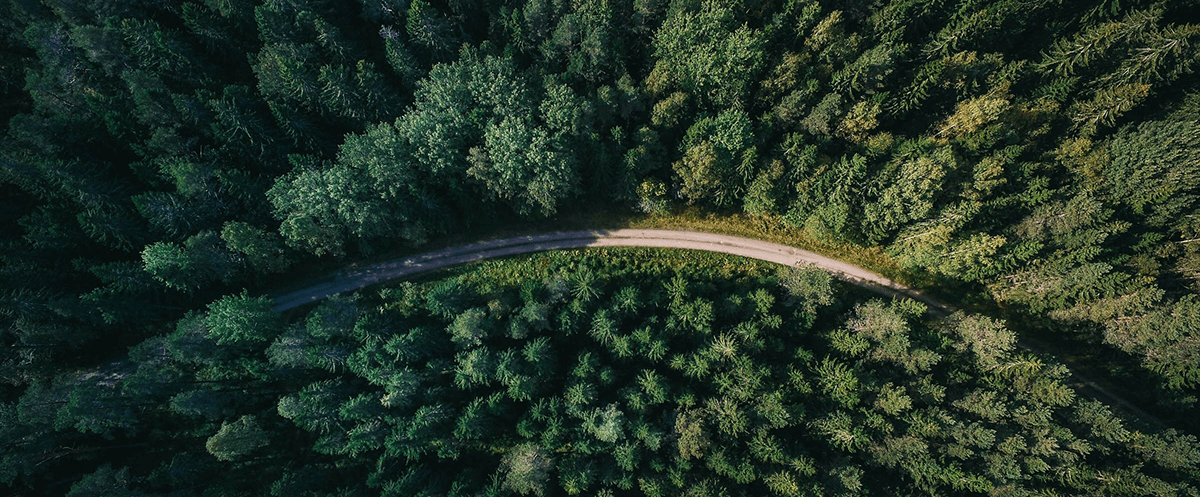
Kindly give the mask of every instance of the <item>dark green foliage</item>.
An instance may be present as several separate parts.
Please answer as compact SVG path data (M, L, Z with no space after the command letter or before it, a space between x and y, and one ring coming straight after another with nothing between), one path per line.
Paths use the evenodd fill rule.
M1194 211L1195 193L1200 186L1200 134L1193 120L1147 121L1136 128L1123 129L1113 137L1108 146L1112 160L1101 171L1089 170L1084 174L1101 176L1106 194L1120 205L1144 217L1144 222L1155 227L1172 225L1181 216Z
M727 205L733 203L744 190L753 177L757 155L753 145L754 137L749 118L743 111L727 111L719 114L714 118L700 119L688 129L682 146L686 150L682 160L673 166L683 183L681 194L691 202L707 200L717 205Z
M207 314L203 324L208 328L209 334L219 344L258 343L270 341L279 331L282 326L280 316L271 309L270 299L265 297L249 297L245 292L240 295L229 295L209 305Z
M525 495L529 494L543 495L553 462L541 448L533 444L524 444L513 447L504 457L501 464L502 471L506 472L503 486L507 489Z
M466 270L381 292L330 298L287 327L262 299L232 296L209 305L209 313L186 318L173 336L148 341L134 350L138 374L121 379L67 378L31 390L15 409L18 420L113 436L135 429L139 416L152 416L195 434L179 444L221 463L200 473L255 468L240 485L248 492L424 492L435 495L505 491L528 496L625 490L654 496L701 491L771 495L886 493L900 487L934 493L981 492L1001 489L1091 494L1117 491L1128 483L1182 493L1190 490L1200 448L1193 437L1171 430L1151 434L1129 427L1099 402L1077 399L1064 383L1066 368L1012 351L1012 335L1000 321L960 313L940 320L924 314L925 306L904 299L887 303L838 291L827 274L809 268L777 272L762 264L713 254L655 258L649 249L541 255ZM135 491L150 488L141 473L103 466L76 486L81 489L107 485ZM172 391L166 410L133 404L118 392L153 397L148 389ZM259 389L249 398L228 391L239 383ZM149 374L166 381L156 388L139 379ZM174 460L162 463L157 475L176 471ZM289 465L302 464L318 473L299 474ZM1120 475L1117 479L1087 478L1097 472ZM561 316L540 326L538 315ZM227 385L217 378L242 375Z
M944 493L1005 492L1097 451L1073 448L1077 456L1019 452L1026 447L1070 447L1071 439L1027 439L998 429L991 453L983 433L921 408L963 385L908 381L947 368L950 354L999 376L1015 336L987 317L957 317L934 327L954 343L937 347L904 309L866 303L833 327L819 309L844 305L817 273L782 274L784 293L748 293L736 304L696 286L645 287L575 270L523 295L483 299L449 284L395 296L397 315L343 302L353 310L322 310L332 322L369 320L370 326L286 326L256 300L290 268L318 267L328 256L352 258L418 246L464 230L585 211L666 213L679 206L748 213L766 230L796 230L832 247L848 243L882 248L912 281L998 303L1023 330L1081 347L1092 358L1193 429L1200 378L1196 330L1200 268L1197 155L1200 106L1193 83L1199 35L1194 2L555 0L474 1L10 0L0 17L0 323L0 404L49 394L53 413L17 422L1 474L21 493L152 492L204 486L214 458L187 440L207 439L237 415L253 415L263 431L277 430L276 393L313 382L298 376L353 374L379 390L379 406L432 406L400 429L354 405L354 427L317 443L320 458L373 453L393 441L388 458L348 476L365 488L405 495L564 489L575 493L728 494L753 479L754 492L787 495L849 494L879 487L872 473L880 466L912 475L913 484ZM812 408L802 424L879 463L770 450L771 434L740 427L740 416L779 420L790 404L743 405L786 377L789 390L829 395L844 413ZM470 450L445 430L489 440L512 425L520 436L485 451L495 465L521 443L550 449L584 420L596 431L543 476L515 484L491 469L447 472L425 458L460 456ZM1059 493L1170 492L1173 479L1150 462L1146 474L1126 467L1101 473L1113 488L1097 490L1097 464L1055 474ZM680 398L687 429L702 426L709 442L757 440L759 449L716 449L678 464L658 453L680 412L645 418ZM248 452L237 466L281 495L303 494L303 468L341 471L330 459L299 460L287 472L266 453ZM128 388L89 376L187 313L215 300L208 312L184 318L138 371L111 370ZM549 380L580 352L547 339L551 329L591 344L595 374L566 386ZM1057 370L1049 365L1019 382L1049 406L1072 401L1063 390L1046 386ZM739 356L776 348L806 366L764 374ZM565 396L527 422L495 414L558 390ZM1148 462L1187 454L1175 437L1138 441ZM774 335L783 330L818 330L830 343L801 349ZM982 420L1014 402L972 387ZM212 493L258 495L268 489L230 477ZM815 366L832 377L857 378L859 390L825 390ZM1018 405L1023 428L1047 420L1048 411ZM709 402L696 384L707 379L733 403ZM868 406L909 420L888 425L859 411ZM144 455L137 447L161 431L178 434ZM863 375L858 362L904 377L904 381ZM610 405L619 405L627 430L612 431ZM469 396L483 388L500 395L438 402L439 395ZM163 420L176 417L213 426L179 429ZM779 466L756 470L745 462L754 456ZM940 439L904 432L910 421ZM424 394L431 377L454 380ZM173 460L153 476L145 468ZM313 493L338 493L327 482ZM251 286L241 297L218 297Z
M348 243L356 240L368 247L369 242L390 235L418 241L424 239L425 229L414 215L404 212L412 209L410 193L401 189L387 198L377 191L369 172L359 168L357 155L343 154L343 159L331 164L318 162L310 157L292 157L295 168L290 174L278 178L274 187L266 193L282 223L279 231L291 246L316 254L344 254ZM386 147L394 143L394 135L390 133L390 126L384 124L367 132L367 145L373 147L372 151L385 157L389 152ZM404 173L404 164L389 164L391 179L402 180L394 187L405 188L403 178L397 176ZM355 144L349 143L343 147L352 154Z
M208 439L205 446L209 453L221 461L230 461L242 458L246 456L268 444L267 436L259 426L254 416L246 415L231 423L223 423L219 431Z
M132 479L129 474L129 468L121 468L115 471L109 464L105 464L73 485L67 495L71 497L106 495L117 495L135 497L149 494L128 489Z
M172 244L160 242L147 246L142 254L145 270L167 286L178 290L191 291L218 281L230 281L236 270L232 256L220 246L217 234L212 232L202 232L187 239L182 247Z
M418 92L415 108L395 122L395 129L409 148L404 151L419 171L445 178L437 188L461 203L466 195L479 194L511 204L519 212L549 214L577 187L577 168L566 139L576 133L582 103L567 86L548 86L542 91L517 69L511 59L480 54L468 49L458 63L435 66Z
M745 25L738 17L745 14L718 2L706 2L676 3L657 32L653 44L656 61L647 83L648 90L661 95L675 87L702 99L707 108L720 109L735 105L745 99L750 84L763 63L764 34Z
M241 255L250 269L259 274L267 274L284 272L290 265L289 255L285 250L278 234L272 231L267 231L244 222L227 222L219 235L230 251Z

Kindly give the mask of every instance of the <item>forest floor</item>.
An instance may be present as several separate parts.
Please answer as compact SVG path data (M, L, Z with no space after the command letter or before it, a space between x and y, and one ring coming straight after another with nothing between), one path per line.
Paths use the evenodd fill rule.
M456 246L396 258L359 267L350 267L273 295L276 310L282 312L321 300L332 295L453 266L500 257L555 250L596 247L647 247L698 250L723 253L792 266L810 265L830 272L842 280L891 297L907 297L925 303L934 315L948 315L957 309L906 286L864 268L830 257L782 244L742 237L694 231L645 229L615 229L552 232L543 234L515 236ZM1113 407L1136 416L1160 429L1168 426L1164 422L1092 380L1074 371L1070 382L1078 393L1100 400ZM1017 345L1026 350L1040 354L1044 353L1042 348L1023 340Z

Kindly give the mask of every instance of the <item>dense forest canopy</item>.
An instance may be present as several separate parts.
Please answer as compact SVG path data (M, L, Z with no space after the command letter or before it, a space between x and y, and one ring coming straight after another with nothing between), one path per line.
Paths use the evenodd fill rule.
M594 209L655 215L683 206L744 215L833 244L881 247L921 282L986 297L1025 332L1090 346L1181 427L1196 432L1200 408L1200 95L1193 81L1200 43L1200 6L1195 0L1057 1L979 0L362 0L356 3L327 0L0 0L0 240L0 435L0 479L20 491L60 494L88 473L87 485L124 485L156 492L225 468L279 467L270 454L245 448L280 434L282 412L266 405L302 390L258 356L292 327L254 298L290 269L418 247L465 230ZM1100 470L1082 452L1072 461L1037 456L1046 466L1156 480L1133 486L1171 494L1195 466L1156 466L1143 443L1121 435L1095 454L1121 453ZM171 330L191 351L172 381L210 385L167 406L141 377L156 365L154 343ZM981 446L951 465L982 484L1098 493L1059 472L1052 483L1026 460L1007 477L985 472L977 458L994 454ZM824 448L846 461L821 467L847 478L879 466L910 487L949 493L970 491L928 479L835 445ZM566 460L508 436L493 452L511 472ZM208 439L212 455L183 450L177 463L96 464L150 446L172 449ZM497 488L518 492L549 491L559 483L504 483ZM865 349L838 359L853 374L864 374ZM812 483L794 474L797 491L835 492L829 481ZM950 374L938 388L983 381L975 373ZM715 488L731 488L737 478L708 466ZM666 460L639 469L649 482L676 463ZM845 421L866 430L865 415L848 404ZM1099 448L1069 420L1057 427ZM1186 440L1156 435L1164 447L1183 450ZM813 335L806 350L839 349ZM861 488L894 491L882 476ZM458 319L493 319L467 307ZM490 473L465 479L488 489ZM923 348L949 358L947 343ZM726 454L742 458L745 445L732 444Z
M780 268L733 257L682 253L666 258L649 249L605 249L498 262L417 283L326 300L292 323L272 312L267 298L231 294L180 320L173 331L135 346L121 376L78 378L32 389L15 409L24 421L44 430L62 425L110 439L143 440L137 451L113 450L98 468L71 486L69 495L150 495L172 490L204 489L205 495L647 495L651 496L993 494L1194 495L1200 470L1200 442L1172 429L1150 434L1129 427L1098 401L1077 397L1064 382L1066 368L1015 350L1015 334L995 319L958 313L941 319L926 318L924 305L908 300L884 301L849 292L818 268Z

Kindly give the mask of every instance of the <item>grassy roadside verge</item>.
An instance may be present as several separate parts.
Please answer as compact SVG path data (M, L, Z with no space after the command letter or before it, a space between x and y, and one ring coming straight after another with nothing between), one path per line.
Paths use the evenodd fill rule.
M820 254L868 269L895 281L911 286L919 280L913 275L904 271L894 259L885 253L881 247L864 247L847 244L832 245L820 242L802 231L789 228L776 219L755 217L744 214L722 214L707 212L697 208L688 208L672 214L630 217L627 226L631 228L658 229L675 229L716 233L750 238L787 245Z

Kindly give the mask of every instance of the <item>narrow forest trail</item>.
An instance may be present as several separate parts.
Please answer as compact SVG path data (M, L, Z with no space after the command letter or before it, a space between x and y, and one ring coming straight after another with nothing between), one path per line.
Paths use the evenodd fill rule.
M943 316L954 313L957 309L871 271L825 256L785 245L736 236L690 231L639 229L617 229L609 230L572 231L513 237L468 244L407 256L365 266L341 270L289 291L272 295L277 313L319 301L332 295L448 267L500 257L545 251L595 247L642 247L698 250L730 254L790 266L810 265L830 272L840 279L890 297L907 297L927 304L932 314ZM1168 427L1164 422L1116 394L1072 370L1071 386L1078 392L1135 415L1159 428ZM1044 353L1036 347L1023 341L1018 343L1021 348L1036 353Z

